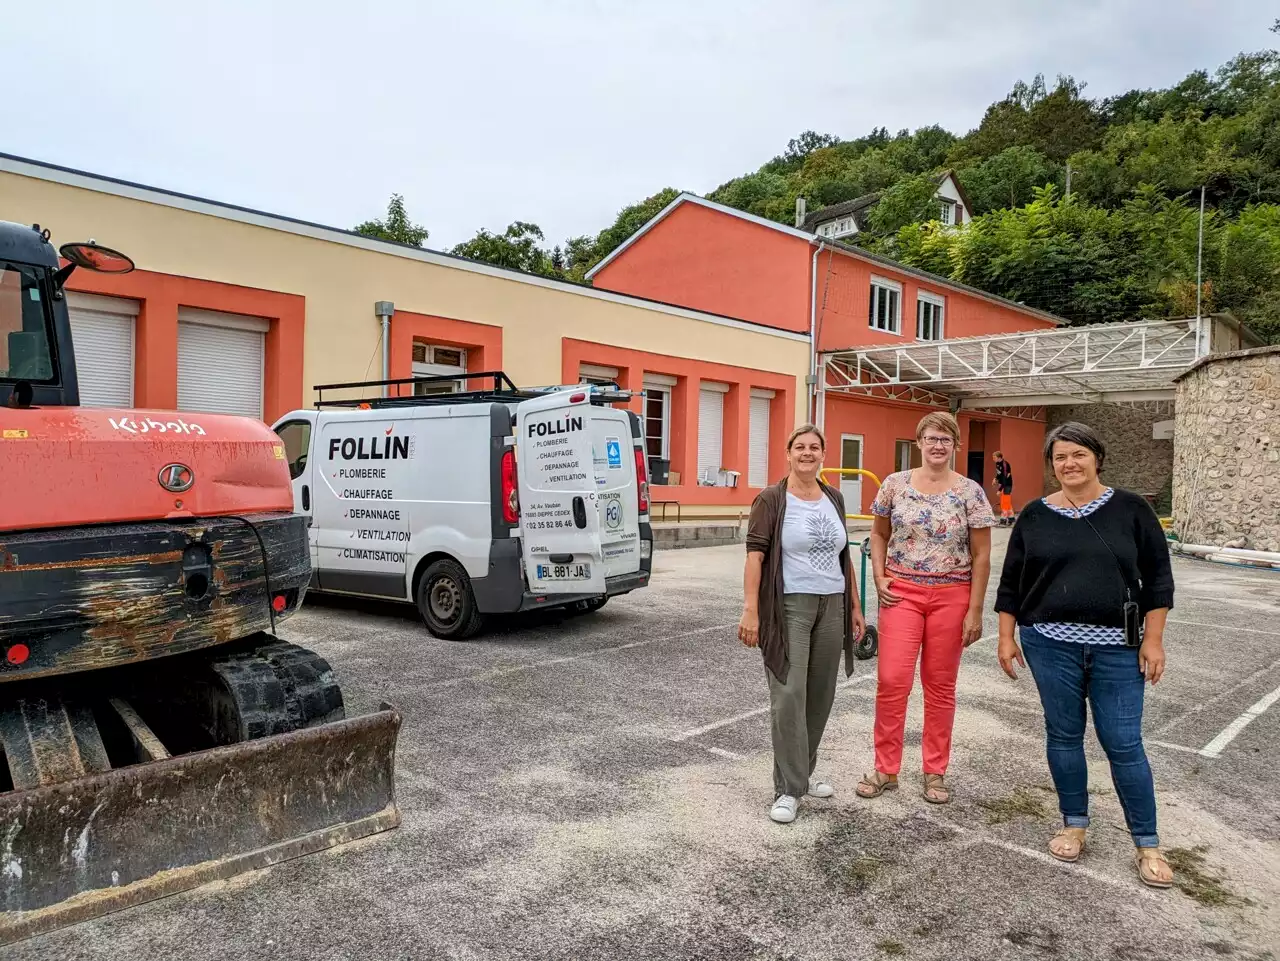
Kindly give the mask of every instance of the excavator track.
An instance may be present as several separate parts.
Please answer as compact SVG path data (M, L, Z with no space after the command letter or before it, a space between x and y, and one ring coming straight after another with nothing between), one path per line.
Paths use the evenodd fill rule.
M392 771L400 716L388 705L365 717L347 718L340 687L327 661L313 652L262 633L223 649L94 674L91 684L36 682L4 689L0 717L0 945L398 826Z

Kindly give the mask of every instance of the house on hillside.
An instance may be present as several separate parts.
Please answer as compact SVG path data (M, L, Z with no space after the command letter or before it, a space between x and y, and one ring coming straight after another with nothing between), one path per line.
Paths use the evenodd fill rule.
M804 216L802 205L797 213L797 227L806 231L828 239L838 239L854 235L866 228L868 214L882 196L882 191L827 206ZM936 194L940 207L937 219L945 225L963 225L972 218L972 208L953 170L947 169L937 176L938 190Z

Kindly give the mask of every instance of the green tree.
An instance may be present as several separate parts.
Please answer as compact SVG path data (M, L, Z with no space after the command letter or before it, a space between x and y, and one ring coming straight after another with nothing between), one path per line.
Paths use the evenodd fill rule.
M1033 148L1023 145L1009 147L995 155L969 164L957 170L957 176L974 208L973 213L981 214L1001 208L1022 206L1032 201L1034 188L1064 182L1064 168Z
M543 231L534 223L515 221L501 234L494 234L482 228L472 239L456 245L451 252L456 255L506 268L547 276L555 276L551 255L538 245L544 238Z
M417 247L421 247L429 235L428 229L413 223L409 220L403 198L400 194L393 194L389 202L385 219L366 221L354 227L354 232L367 236Z

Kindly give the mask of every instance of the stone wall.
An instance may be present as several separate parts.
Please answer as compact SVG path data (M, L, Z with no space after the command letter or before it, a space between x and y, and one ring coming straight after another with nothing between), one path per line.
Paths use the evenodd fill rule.
M1177 383L1173 496L1173 528L1183 542L1219 546L1244 536L1250 549L1280 551L1280 345L1206 357L1179 378Z
M1157 440L1153 438L1153 424L1174 418L1172 402L1151 402L1134 407L1099 404L1046 407L1046 432L1067 421L1082 422L1098 431L1108 449L1103 478L1105 483L1139 493L1156 495L1157 509L1164 514L1169 508L1169 492L1174 460L1174 444L1172 439ZM1051 468L1045 465L1045 492L1059 489Z

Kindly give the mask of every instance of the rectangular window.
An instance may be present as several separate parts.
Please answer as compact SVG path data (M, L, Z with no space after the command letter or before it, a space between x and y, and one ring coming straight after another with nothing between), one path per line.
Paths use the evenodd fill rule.
M770 429L770 405L773 395L773 391L753 390L749 400L749 422L748 487L764 488L768 482L768 445Z
M942 298L922 292L919 292L917 300L918 307L917 316L917 339L931 341L942 340L944 336L943 320L944 316L944 302Z
M466 349L454 347L438 346L421 342L414 342L412 350L412 376L427 378L449 377L466 373ZM459 392L465 389L464 380L458 379L413 384L413 395L422 396Z
M913 440L896 440L895 445L895 471L906 471L922 465L921 451Z
M669 459L670 390L666 388L645 387L644 416L645 447L648 458Z
M724 393L728 391L726 386L704 384L699 391L698 450L698 484L706 486L720 486L720 471L722 467Z
M898 335L901 331L901 286L895 282L873 277L871 282L869 302L869 326L873 329Z
M955 202L948 199L942 198L940 201L940 208L939 219L942 224L947 225L955 225Z

